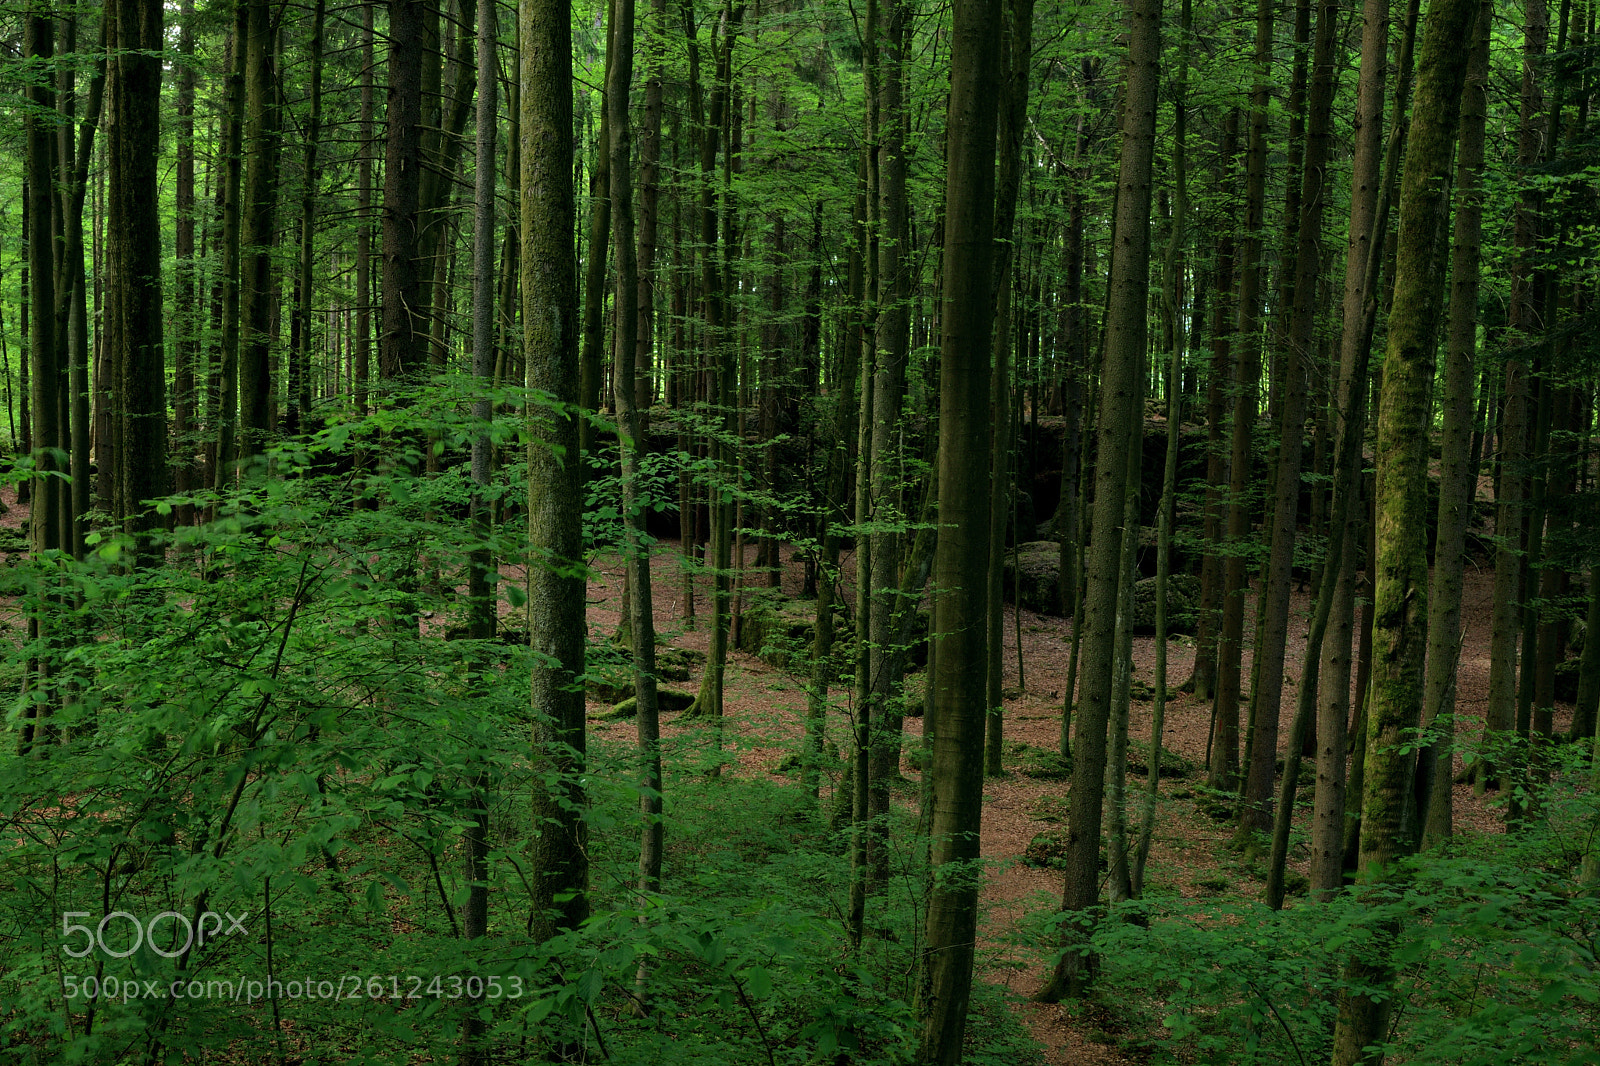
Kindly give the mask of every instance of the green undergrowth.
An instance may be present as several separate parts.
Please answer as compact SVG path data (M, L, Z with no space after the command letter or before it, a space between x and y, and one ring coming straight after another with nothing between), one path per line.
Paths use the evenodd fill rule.
M914 828L897 821L888 882L870 903L866 944L852 952L846 930L850 876L847 851L798 782L736 777L710 726L676 732L663 743L666 850L662 892L637 890L640 794L633 744L591 737L583 772L592 918L543 944L528 936L534 841L531 793L561 785L531 751L530 652L524 642L466 640L465 567L474 548L516 561L522 530L510 521L480 540L460 515L470 488L456 472L429 479L362 466L350 452L357 442L374 455L380 440L342 426L274 459L277 474L246 493L191 501L217 510L212 523L162 536L163 566L137 566L132 543L102 536L86 562L30 558L11 568L19 611L48 619L44 636L13 626L0 643L0 674L16 682L33 661L28 687L14 684L0 774L0 1042L22 1061L45 1063L408 1063L457 1059L469 1016L481 1020L490 1061L777 1064L910 1062L918 1038L915 998L926 878ZM970 1062L1028 1063L1034 1052L994 988L975 990ZM471 887L463 841L479 810L488 810L488 935L462 937ZM494 586L504 629L526 631L521 583L507 577ZM509 472L489 495L512 505L525 490ZM466 429L444 425L443 447L461 443Z
M1099 969L1086 1001L1074 1009L1093 1012L1100 1030L1126 1051L1149 1063L1307 1063L1328 1061L1347 959L1378 956L1395 966L1391 1018L1385 1061L1490 1066L1508 1063L1570 1066L1600 1061L1600 896L1578 881L1578 864L1586 841L1600 823L1600 800L1577 786L1588 770L1579 754L1553 784L1537 790L1539 816L1513 835L1459 836L1445 848L1408 860L1377 887L1344 893L1327 904L1298 899L1278 913L1239 897L1232 877L1195 882L1209 891L1203 898L1158 897L1121 905L1097 925L1093 938ZM1018 934L1021 942L1057 942L1054 906L1044 901Z

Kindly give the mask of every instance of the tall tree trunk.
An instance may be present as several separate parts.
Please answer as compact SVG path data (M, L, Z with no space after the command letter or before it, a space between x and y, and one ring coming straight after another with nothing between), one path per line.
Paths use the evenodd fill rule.
M715 77L706 126L700 130L702 293L705 311L705 349L710 360L709 384L712 413L721 430L712 447L720 477L731 482L735 476L735 457L728 441L737 431L736 361L737 347L730 317L729 287L731 280L726 258L731 255L731 221L719 228L719 210L732 212L724 196L720 205L717 192L716 165L718 146L723 145L724 186L729 183L735 139L730 136L733 105L733 53L745 10L744 4L725 0L721 22L721 43L716 49ZM710 715L721 739L724 678L729 642L730 573L733 520L733 494L726 484L711 488L709 505L711 566L713 573L712 613L708 663L695 704L688 713Z
M935 562L935 673L930 677L936 726L932 758L932 891L928 909L919 1001L923 1019L918 1061L931 1066L955 1066L960 1062L970 993L977 917L977 880L947 875L978 858L982 795L982 738L984 723L985 576L988 551L988 359L992 313L994 154L1002 14L1001 0L956 0L953 14L943 252L940 363L939 515L942 526Z
M636 301L638 319L634 395L641 419L641 436L647 430L649 410L654 398L654 337L655 265L657 251L660 186L659 168L662 113L664 109L664 86L666 0L652 0L648 24L649 34L645 48L646 63L643 119L639 132L639 197L637 227L637 260L638 282Z
M1230 461L1230 496L1227 535L1232 548L1225 566L1226 583L1219 646L1218 684L1214 712L1208 786L1222 791L1233 791L1239 766L1239 708L1241 693L1243 622L1249 583L1247 558L1239 550L1251 531L1251 511L1248 497L1252 456L1251 443L1261 368L1259 322L1262 284L1261 251L1265 212L1269 83L1274 5L1270 0L1258 0L1254 59L1256 80L1252 91L1246 167L1244 238L1240 245L1240 271L1237 336L1240 346L1235 387L1232 447Z
M1424 804L1422 847L1431 848L1452 834L1453 756L1455 681L1459 663L1462 585L1466 558L1465 539L1476 495L1477 467L1472 458L1474 359L1477 344L1480 247L1483 203L1482 180L1487 109L1486 97L1492 7L1484 1L1478 15L1477 32L1461 104L1461 125L1455 184L1456 195L1441 439L1441 475L1434 568L1429 598L1429 634L1422 725L1442 732L1420 755L1418 779L1419 797Z
M1121 544L1117 529L1122 521L1128 457L1125 445L1134 420L1146 335L1151 184L1160 60L1160 0L1128 0L1129 44L1121 153L1113 233L1116 253L1112 259L1099 418L1095 499L1084 608L1083 695L1080 701L1068 819L1069 835L1063 906L1069 920L1063 952L1039 998L1053 1001L1084 988L1095 964L1086 944L1099 882L1099 851L1107 736L1115 657L1116 606L1121 577Z
M1484 746L1491 754L1502 748L1516 721L1516 643L1523 606L1524 535L1533 536L1527 520L1528 478L1522 467L1528 439L1528 368L1520 349L1537 328L1535 260L1540 234L1541 193L1531 186L1522 189L1515 217L1511 292L1508 321L1513 349L1506 361L1503 415L1499 437L1500 493L1497 498L1496 534L1498 539L1491 639L1489 704L1484 729ZM1545 51L1549 26L1544 0L1528 0L1526 5L1518 163L1525 173L1539 163L1543 151L1545 114L1537 69ZM1480 791L1499 780L1492 758L1477 763L1475 783Z
M211 487L220 493L232 479L236 456L238 427L238 352L240 331L241 201L243 168L244 86L244 56L248 35L248 4L236 4L223 121L223 174L219 183L221 260L220 275L220 339L212 359L216 365L217 403L214 413L215 450L211 472ZM110 465L101 461L102 471Z
M202 322L198 282L202 264L196 258L195 133L194 114L196 87L193 0L181 0L179 51L185 58L178 68L178 132L175 201L174 327L173 438L177 453L174 465L174 490L184 496L198 488L198 471L194 463L196 418L196 366L199 354L199 335ZM193 505L181 505L177 519L182 526L194 523Z
M1380 250L1380 171L1383 159L1383 121L1390 8L1389 0L1365 0L1362 12L1363 27L1345 274L1339 374L1335 405L1336 440L1332 510L1346 516L1342 530L1336 517L1329 541L1342 537L1336 565L1330 560L1320 584L1333 599L1319 667L1323 693L1317 708L1317 772L1313 816L1311 889L1315 898L1329 898L1343 883L1348 708L1354 624L1354 597L1357 549L1367 525L1359 502L1370 340L1367 326L1374 308Z
M534 656L532 694L535 781L556 777L533 791L534 822L544 827L534 844L533 939L543 943L562 929L575 929L589 914L584 772L586 739L583 691L585 587L582 572L581 489L576 419L563 411L530 404L528 432L535 445L528 451L530 628ZM565 406L577 402L578 302L573 236L576 222L573 190L571 0L521 0L519 29L521 61L522 260L524 346L528 388L543 390Z
M1011 424L1012 324L1017 261L1013 252L1015 223L1022 172L1022 147L1031 79L1033 0L1011 0L1009 7L1010 36L1003 60L1004 81L999 106L999 166L996 195L995 323L993 333L993 359L990 385L992 417L989 526L990 548L987 579L988 654L987 658L985 772L996 777L1002 773L1003 719L1003 609L1002 580L1010 490L1009 461L1015 427Z
M269 0L245 0L247 23L244 52L245 98L243 207L241 234L241 296L244 312L237 365L240 401L239 449L241 459L263 454L272 428L272 383L270 366L276 304L273 263L276 240L276 211L280 133L278 125L277 36Z
M357 154L357 171L355 293L356 306L352 377L353 406L357 417L366 414L370 375L371 324L370 275L371 247L371 164L374 140L373 127L373 66L374 0L363 0L362 20L359 128Z
M639 292L634 226L629 101L632 80L634 0L614 0L614 22L610 43L606 97L613 252L617 263L615 353L617 369L614 399L619 419L626 560L629 582L641 810L640 891L653 892L660 886L663 839L659 713L657 697L652 588L645 507L639 496L640 414L634 393L640 317L629 311Z
M586 411L596 411L600 407L604 338L604 310L612 225L610 215L610 109L606 104L603 90L599 133L590 178L590 219L583 278L582 345L580 356L580 406ZM587 417L579 424L580 447L587 461L596 448L593 419ZM615 0L607 0L607 33L611 33L615 23ZM609 70L615 58L609 49L606 54L606 86L610 84Z
M390 40L386 118L387 128L382 215L382 298L381 303L380 376L389 392L402 382L414 382L426 364L427 315L420 265L420 207L422 158L424 15L427 0L389 0Z
M1444 255L1448 234L1450 171L1469 50L1459 46L1471 37L1479 0L1431 0L1418 69L1418 85L1402 185L1393 314L1390 319L1377 432L1378 555L1375 563L1373 683L1367 706L1368 737L1359 872L1370 883L1395 877L1394 863L1414 847L1408 823L1412 760L1403 743L1421 719L1426 638L1428 434L1439 315L1444 293ZM1392 921L1379 931L1378 942L1348 960L1334 1038L1334 1066L1382 1060L1366 1050L1387 1037L1394 965L1382 949L1398 930Z
M1315 68L1302 167L1288 179L1298 188L1294 251L1284 270L1293 275L1286 341L1281 354L1281 414L1270 549L1263 599L1262 630L1252 693L1254 732L1240 825L1243 835L1266 832L1273 823L1272 796L1278 744L1298 514L1309 378L1315 371L1316 350L1314 332L1324 202L1323 179L1330 153L1335 9L1325 5L1318 19L1314 61ZM1309 17L1310 0L1303 0L1298 22ZM1298 761L1300 752L1293 749L1287 757ZM1302 667L1301 686L1311 672Z
M166 492L167 405L165 391L161 273L162 248L157 177L159 154L162 6L157 0L119 0L113 5L115 30L108 32L110 109L107 140L108 182L108 311L117 328L107 330L107 347L116 373L114 382L117 429L114 457L116 469L116 515L136 537L155 527L155 515L144 503ZM159 561L159 551L142 545L139 558L148 562Z
M1142 895L1145 867L1153 835L1167 696L1168 588L1182 418L1182 380L1185 334L1181 323L1182 287L1188 218L1187 119L1187 96L1192 30L1192 0L1182 0L1177 47L1177 66L1173 80L1174 133L1172 167L1175 186L1170 234L1162 268L1163 285L1162 302L1166 339L1171 351L1166 380L1167 408L1167 438L1158 519L1154 686L1146 797L1132 859L1130 886L1133 897Z
M300 433L305 429L304 420L309 414L311 405L311 340L313 272L318 149L321 135L323 44L326 0L315 0L310 44L310 111L306 130L301 197L301 235L299 251L297 295L293 344L289 362L286 422L289 433Z
M29 452L39 475L30 494L30 545L35 556L63 548L64 531L60 523L60 498L64 480L53 475L59 470L55 451L61 447L58 402L61 357L55 325L55 273L52 231L55 146L51 123L43 117L54 109L53 92L43 77L26 89L30 110L24 115L26 150L25 230L27 247L25 308L31 406L34 414ZM26 706L17 752L26 756L50 728L53 658L47 650L43 655L29 653L27 686L36 695ZM23 51L30 61L51 64L54 54L54 23L41 5L31 5L25 17ZM29 617L29 637L36 647L49 648L57 620L48 603Z
M91 438L89 371L91 322L88 313L83 217L94 153L94 142L103 106L105 74L104 47L107 28L103 13L98 37L100 57L92 69L86 106L76 127L76 144L72 143L74 108L63 98L62 108L69 116L60 133L60 201L63 209L61 270L56 283L56 295L64 327L59 333L67 366L64 383L65 390L59 397L63 426L60 435L63 448L70 451L71 486L62 495L63 546L77 559L84 558L91 500L90 456ZM63 97L73 95L66 70L62 72ZM191 183L191 256L192 252L192 179Z
M1211 353L1207 399L1207 460L1204 541L1207 547L1203 557L1201 597L1198 609L1195 656L1189 684L1197 701L1211 702L1215 696L1218 666L1219 611L1224 598L1226 556L1218 550L1224 542L1230 453L1225 446L1229 384L1232 377L1233 298L1236 292L1234 226L1224 225L1218 237L1214 271L1218 282L1211 331ZM1232 187L1238 136L1239 110L1232 107L1223 122L1215 181L1222 191Z
M877 162L879 194L878 315L873 337L877 345L872 418L872 493L881 508L901 492L898 448L909 351L909 283L913 261L909 244L905 153L907 122L905 99L905 51L909 36L910 13L902 0L888 0L882 16L878 61L879 88ZM886 518L898 524L910 516L880 512L871 550L871 584L874 600L870 614L871 674L875 723L872 740L868 816L886 820L890 803L889 780L899 773L902 719L898 696L905 664L904 641L897 630L902 586L902 532L882 527ZM879 841L872 856L874 883L880 883L887 872L888 848Z

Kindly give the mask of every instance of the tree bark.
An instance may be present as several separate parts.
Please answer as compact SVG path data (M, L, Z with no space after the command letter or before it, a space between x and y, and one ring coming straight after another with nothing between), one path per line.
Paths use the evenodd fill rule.
M1470 39L1479 0L1432 0L1429 7L1401 192L1393 313L1389 323L1377 441L1377 552L1374 597L1374 668L1367 708L1368 735L1359 873L1370 884L1395 878L1394 863L1413 848L1407 811L1413 761L1402 745L1421 717L1426 639L1428 432L1449 213L1450 171L1468 55L1459 42ZM1334 1066L1382 1060L1381 1044L1387 1035L1394 965L1381 949L1396 931L1392 925L1379 931L1377 950L1353 955L1347 965L1334 1041Z
M276 305L273 264L276 241L276 209L280 142L277 75L277 34L268 0L246 0L246 28L243 61L245 94L243 202L241 236L241 300L244 313L237 360L240 402L239 455L242 460L264 453L272 427L272 383L270 366Z
M960 1062L971 986L979 884L971 865L979 856L982 792L982 737L984 724L985 572L988 551L987 482L989 459L988 374L993 302L992 278L995 128L1002 10L1000 0L955 0L951 44L951 87L948 107L940 358L939 520L942 527L935 556L935 672L930 679L936 725L932 768L932 888L927 920L919 999L923 1023L917 1060L925 1066L955 1066Z
M1274 5L1270 0L1258 0L1254 59L1256 78L1251 95L1249 136L1246 154L1246 173L1244 238L1240 243L1240 269L1237 335L1240 347L1235 380L1227 537L1232 549L1225 564L1225 590L1218 656L1219 663L1208 786L1221 791L1233 791L1239 767L1239 707L1241 698L1243 621L1249 585L1248 560L1240 550L1251 531L1251 512L1248 496L1251 466L1251 444L1261 366L1261 341L1259 327L1262 279L1261 256L1265 212L1269 83Z
M1422 725L1441 731L1437 739L1421 751L1417 787L1424 806L1422 848L1433 847L1452 834L1454 700L1461 634L1461 599L1465 561L1465 539L1476 495L1477 467L1472 458L1474 359L1477 345L1480 247L1483 203L1482 180L1487 109L1486 100L1492 8L1486 1L1478 13L1477 31L1462 98L1460 139L1455 184L1456 195L1441 439L1441 470L1435 561L1429 600L1428 644Z
M588 864L584 813L585 719L583 691L585 584L582 575L581 501L576 422L568 410L529 405L529 438L536 442L529 450L530 631L533 648L534 780L556 777L534 791L533 814L542 831L535 839L532 937L542 943L560 930L576 928L588 914ZM577 403L578 303L573 237L576 213L572 185L571 0L522 0L520 11L521 79L522 257L524 344L528 387L547 392L563 405Z
M108 31L110 108L107 139L108 183L107 253L108 315L116 324L105 336L114 376L116 515L129 533L140 536L155 527L155 513L145 503L167 491L167 418L161 278L161 242L157 173L159 154L162 6L157 0L120 0L113 5L114 33ZM147 544L140 547L141 561L160 561ZM36 403L36 419L44 410Z
M1051 1002L1084 989L1095 965L1086 943L1099 883L1099 851L1107 735L1114 672L1117 598L1122 575L1120 525L1123 520L1130 424L1140 416L1135 408L1146 338L1151 187L1160 56L1160 0L1128 0L1129 50L1113 240L1116 251L1112 260L1099 419L1095 498L1084 607L1083 692L1079 707L1068 824L1069 837L1063 905L1069 919L1062 954L1039 998Z
M422 94L425 0L389 0L390 42L386 116L387 126L382 214L382 289L379 370L385 389L392 391L400 384L414 382L426 364L427 312L418 259L420 252L419 223L422 158Z

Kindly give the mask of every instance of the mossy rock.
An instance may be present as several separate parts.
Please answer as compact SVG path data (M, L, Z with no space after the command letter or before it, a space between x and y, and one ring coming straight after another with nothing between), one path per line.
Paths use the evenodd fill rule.
M1193 633L1201 589L1199 579L1190 575L1169 575L1167 587L1167 625L1169 633ZM1132 594L1132 627L1134 633L1154 633L1156 626L1156 578L1147 578L1136 582Z
M663 687L658 689L658 707L661 712L679 712L685 710L693 704L696 696L679 690ZM630 696L615 705L611 710L597 717L599 721L615 721L634 717L637 711L636 697Z
M1005 745L1005 764L1026 777L1042 780L1064 780L1071 776L1072 764L1070 758L1063 758L1057 751L1017 742L1010 742Z
M814 640L816 607L814 601L793 600L781 597L764 595L746 602L741 613L739 630L735 647L739 650L754 654L763 661L780 669L807 660ZM846 635L847 627L838 619L835 624L836 642Z
M1026 865L1038 868L1061 868L1068 850L1069 834L1066 829L1050 829L1035 835L1030 841L1025 849L1022 860Z
M1163 746L1160 755L1160 777L1179 779L1188 777L1196 768L1192 762ZM1129 750L1128 767L1129 771L1148 777L1148 744L1131 744Z
M689 680L694 669L704 663L706 656L703 651L669 646L656 648L656 675L658 679L681 682Z
M613 704L629 698L634 690L632 667L624 662L589 663L585 681L585 693L588 699Z
M1006 554L1004 564L1002 594L1007 602L1019 601L1022 607L1039 613L1059 616L1063 613L1060 586L1060 544L1052 540L1037 540L1023 543Z

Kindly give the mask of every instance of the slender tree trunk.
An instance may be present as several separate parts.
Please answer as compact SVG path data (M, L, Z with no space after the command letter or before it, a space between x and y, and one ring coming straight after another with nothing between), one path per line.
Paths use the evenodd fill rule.
M905 152L907 123L905 100L905 52L911 15L902 0L888 0L882 16L878 61L879 91L877 161L879 204L878 277L878 313L875 331L876 356L872 424L872 493L882 507L901 492L899 447L909 348L909 279L913 262L909 247ZM905 664L904 639L899 634L903 532L881 528L872 536L871 585L874 600L870 614L871 658L869 667L875 712L867 813L876 823L887 818L890 805L889 783L899 772L902 719L899 696ZM872 882L880 885L888 875L886 831L873 843ZM877 520L903 521L908 515L880 513Z
M389 0L390 40L386 117L387 127L382 214L382 286L379 372L387 391L417 378L426 363L425 340L429 329L419 261L420 249L419 231L422 159L424 16L425 0Z
M1255 684L1252 691L1255 730L1240 825L1243 834L1263 833L1273 825L1272 794L1277 755L1299 501L1309 377L1315 373L1316 347L1314 332L1324 202L1324 176L1330 153L1333 93L1333 50L1338 8L1325 2L1318 18L1303 166L1289 180L1298 183L1299 216L1294 228L1296 248L1284 272L1293 271L1292 300L1282 359L1282 402L1271 538ZM1302 689L1314 672L1305 668L1318 652L1308 648L1300 682ZM1287 754L1292 761L1301 757L1297 746Z
M1208 785L1220 791L1233 791L1239 767L1239 708L1241 697L1242 649L1245 600L1249 590L1248 562L1239 549L1251 532L1251 513L1248 497L1252 455L1251 444L1261 366L1260 308L1262 279L1261 256L1265 212L1269 84L1274 6L1272 0L1258 0L1255 47L1255 84L1251 94L1249 139L1246 155L1246 174L1244 238L1240 245L1240 273L1238 311L1239 353L1235 389L1227 537L1233 549L1225 565L1226 584L1219 647L1219 664Z
M1482 177L1487 108L1486 99L1492 8L1486 1L1479 10L1476 37L1462 99L1460 140L1455 185L1456 195L1441 439L1441 476L1434 569L1429 599L1429 633L1422 726L1441 731L1419 758L1418 789L1424 808L1422 847L1431 848L1452 834L1453 756L1455 678L1459 665L1462 584L1465 564L1465 538L1476 494L1477 467L1472 458L1474 359L1477 343L1480 246L1483 204Z
M318 153L321 132L323 44L326 0L315 0L310 46L310 113L306 129L301 202L301 237L299 251L297 298L295 313L294 343L290 356L286 422L289 433L303 433L311 405L311 339L313 274Z
M928 909L919 1001L923 1022L918 1059L925 1066L955 1066L961 1059L971 985L979 883L973 878L948 876L978 858L982 795L982 737L984 721L985 578L988 549L988 359L992 313L994 155L1002 13L1001 0L956 0L953 16L944 228L940 358L939 515L942 526L935 562L935 672L930 678L936 727L932 768L932 891Z
M1363 507L1359 505L1369 352L1367 324L1374 306L1379 253L1380 179L1390 0L1365 0L1362 13L1363 29L1345 275L1339 375L1335 401L1336 444L1332 511L1347 516L1342 528L1336 516L1329 541L1342 537L1336 565L1331 558L1320 585L1333 598L1319 666L1322 694L1317 709L1317 772L1313 816L1311 889L1315 898L1328 899L1342 885L1345 826L1347 727L1354 620L1354 598L1357 549L1366 528Z
M174 490L185 496L199 487L195 463L196 397L196 366L199 354L199 335L202 322L199 294L200 261L196 259L195 133L194 2L185 0L180 5L179 53L185 57L178 70L178 132L175 201L174 327L173 438L177 453L174 465ZM193 505L181 505L177 518L180 525L191 525L195 518ZM84 353L87 359L87 338L85 334ZM87 489L87 478L80 479Z
M1002 773L1003 721L1003 632L1004 612L1002 582L1010 485L1007 470L1014 428L1010 419L1012 319L1017 263L1012 251L1022 167L1021 153L1031 80L1033 0L1013 0L1009 5L1009 39L1003 47L1003 83L998 115L999 163L996 194L995 237L997 244L995 264L996 291L991 380L991 451L989 528L990 548L987 578L988 647L986 697L985 773L994 777Z
M221 202L220 339L213 358L217 367L217 408L215 412L216 445L211 474L211 487L220 493L232 479L237 446L238 392L238 351L240 330L241 198L243 168L244 84L244 56L248 35L248 5L236 4L227 80L226 111L223 120L223 174L217 191ZM101 461L102 471L110 465Z
M1175 187L1171 226L1163 267L1163 310L1170 353L1166 382L1167 406L1167 440L1158 517L1154 703L1152 711L1147 791L1132 861L1130 886L1133 897L1142 895L1145 867L1152 840L1159 786L1163 734L1167 696L1168 588L1182 418L1182 381L1185 335L1181 321L1183 254L1187 241L1188 208L1187 129L1187 97L1192 29L1192 0L1182 0L1177 47L1177 66L1173 81L1174 133L1172 170Z
M60 502L63 480L53 475L59 470L55 452L61 446L58 407L60 352L55 327L55 271L51 228L56 146L51 123L43 117L54 109L53 91L43 77L26 89L30 111L23 116L26 151L25 231L26 237L26 332L33 421L29 452L39 475L30 494L30 546L35 556L63 548L65 530L60 525ZM36 739L43 743L50 729L54 657L48 653L30 653L26 684L33 696L24 709L17 753L26 755L33 751ZM49 65L54 57L54 24L42 4L30 6L25 16L23 50L29 61ZM48 601L30 615L28 636L35 647L49 648L57 623Z
M608 64L609 78L606 95L613 250L617 263L615 355L618 370L614 395L622 437L621 446L625 544L629 581L642 829L639 888L646 893L660 888L663 837L659 713L657 697L652 587L644 505L639 496L640 415L635 394L639 317L628 312L639 291L634 226L629 101L632 78L634 0L613 0L614 24L608 54L614 57Z
M1528 439L1528 368L1520 349L1536 329L1535 258L1539 241L1541 194L1530 186L1522 191L1515 216L1511 295L1508 322L1513 349L1506 360L1503 414L1500 427L1496 533L1498 539L1490 653L1491 663L1489 702L1484 730L1484 747L1491 755L1476 765L1475 783L1480 791L1499 782L1492 755L1501 748L1516 724L1516 643L1522 610L1525 529L1529 538L1528 555L1538 556L1527 521L1528 478L1522 469ZM1525 35L1518 162L1525 172L1539 162L1543 148L1545 115L1537 70L1548 38L1548 19L1544 0L1528 0L1525 9Z
M357 171L355 293L355 334L353 348L352 386L354 411L359 416L366 414L370 369L371 329L370 272L371 250L371 164L374 140L373 129L373 68L374 0L365 0L362 5L362 27L359 128L357 154Z
M1211 329L1211 354L1207 400L1207 461L1204 539L1207 548L1202 561L1201 598L1198 610L1195 658L1188 686L1198 701L1212 701L1217 691L1219 611L1225 595L1225 555L1217 550L1223 544L1227 509L1225 497L1230 480L1229 465L1230 453L1224 444L1227 418L1227 396L1232 375L1233 306L1231 299L1235 294L1235 243L1233 226L1224 226L1218 239L1215 263L1217 291ZM1239 111L1231 108L1223 121L1215 182L1225 191L1234 181L1234 160L1237 153Z
M1053 1001L1082 990L1095 965L1086 944L1099 884L1099 850L1107 734L1115 657L1115 610L1121 577L1121 543L1116 531L1123 518L1129 426L1140 414L1135 408L1146 338L1151 187L1160 56L1160 0L1129 0L1127 7L1130 31L1123 134L1113 234L1117 251L1112 260L1101 393L1094 516L1088 559L1084 614L1083 695L1080 701L1069 812L1069 846L1063 903L1068 920L1061 957L1039 998Z
M243 203L241 235L241 298L244 312L237 365L240 402L239 446L241 459L263 454L272 428L272 383L270 366L276 304L273 263L276 240L276 211L280 134L278 125L277 42L272 8L267 0L245 0L247 27L243 58L245 99Z

